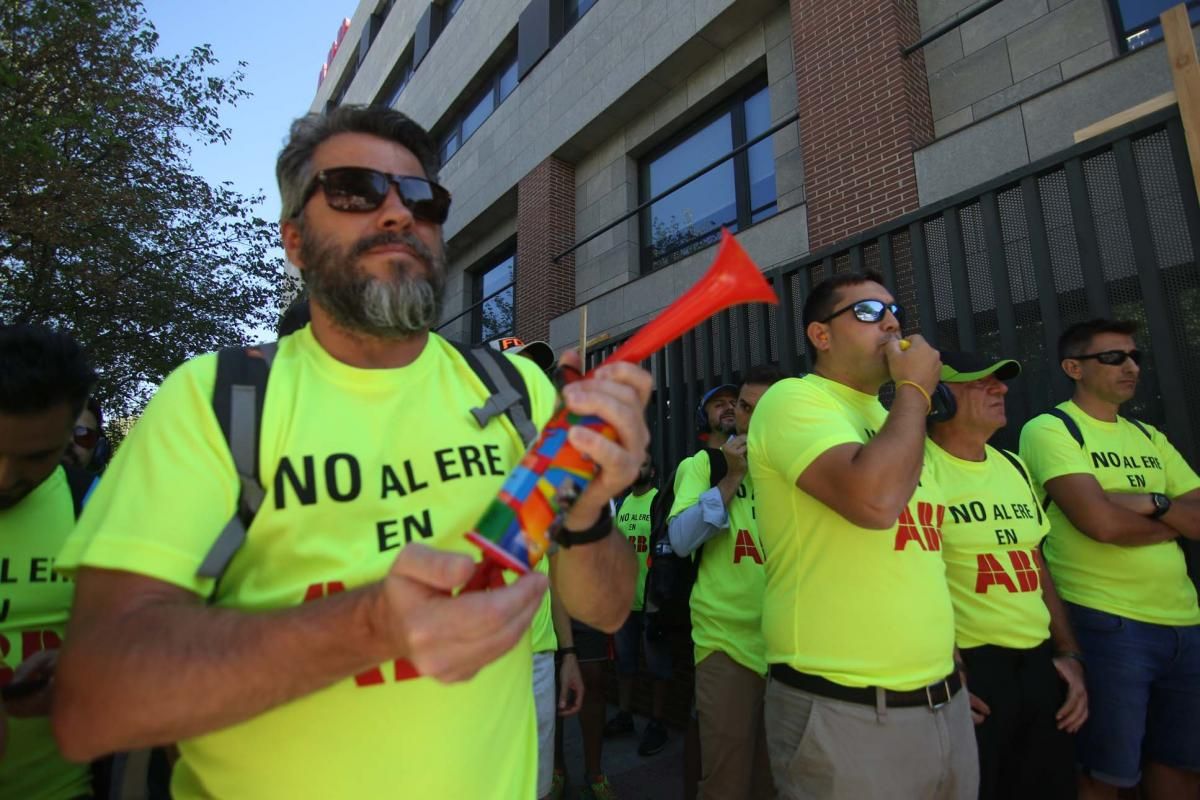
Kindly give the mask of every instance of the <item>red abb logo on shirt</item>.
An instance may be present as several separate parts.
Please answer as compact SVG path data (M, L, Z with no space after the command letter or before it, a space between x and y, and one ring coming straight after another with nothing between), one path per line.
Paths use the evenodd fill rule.
M977 559L977 577L975 592L984 595L993 586L1001 586L1010 593L1032 592L1038 590L1040 585L1038 569L1041 563L1038 550L1011 550L1006 552L1016 578L1015 582L996 554L978 554Z
M895 551L904 551L910 542L914 542L924 551L940 551L942 538L940 529L944 521L946 509L943 505L919 501L917 505L917 521L914 518L906 505L899 519L894 545Z
M763 559L750 532L744 529L738 531L733 553L733 563L738 564L743 558L747 558L751 559L758 564L763 564Z
M62 641L58 634L52 630L21 631L21 650L19 654L12 653L12 645L7 637L0 633L0 657L8 666L0 666L0 686L6 685L12 681L15 671L15 667L19 665L17 658L24 660L43 650L52 650L61 648Z

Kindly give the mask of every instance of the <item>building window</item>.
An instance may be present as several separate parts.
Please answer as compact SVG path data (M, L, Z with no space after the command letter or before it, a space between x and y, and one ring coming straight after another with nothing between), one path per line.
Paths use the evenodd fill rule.
M514 329L514 278L515 254L510 251L507 256L475 273L473 294L476 304L472 319L472 334L474 342L485 342L498 337L513 335Z
M564 0L564 31L569 30L576 24L583 15L595 5L596 0Z
M642 268L648 273L715 243L722 225L735 232L776 214L775 167L772 140L767 138L675 190L641 213ZM642 203L715 162L770 128L771 120L768 91L763 82L757 82L642 161L640 169Z
M412 50L410 46L398 61L396 66L376 96L376 104L391 108L395 108L400 96L413 77Z
M443 7L442 28L444 28L458 11L463 3L463 0L448 0Z
M439 138L439 148L441 163L445 164L513 91L518 83L517 61L515 51L492 73L484 84L466 105L462 111L454 116L447 131Z
M1163 36L1159 15L1168 9L1179 4L1180 0L1110 0L1122 50L1128 51L1140 48L1161 40ZM1189 19L1192 25L1200 23L1200 0L1188 0L1187 4Z

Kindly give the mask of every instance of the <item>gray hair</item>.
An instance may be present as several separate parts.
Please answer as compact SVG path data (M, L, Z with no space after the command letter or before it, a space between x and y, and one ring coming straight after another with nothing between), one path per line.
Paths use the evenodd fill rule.
M318 146L332 136L342 133L364 133L397 143L412 153L419 160L429 181L437 181L438 153L434 141L424 129L405 114L388 108L349 105L338 106L323 113L311 113L297 119L291 125L288 140L277 159L276 175L281 197L281 223L298 215L302 209L303 195L313 177L312 156Z

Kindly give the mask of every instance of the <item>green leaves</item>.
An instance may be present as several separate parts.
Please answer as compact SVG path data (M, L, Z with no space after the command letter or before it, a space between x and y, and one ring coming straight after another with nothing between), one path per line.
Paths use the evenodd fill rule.
M190 171L188 142L226 142L230 131L220 123L221 112L246 96L240 68L227 76L212 73L218 62L210 46L201 44L182 57L156 56L157 36L137 0L13 0L0 9L0 320L44 323L71 330L88 349L101 375L100 398L111 416L135 413L170 370L194 354L245 341L254 331L274 327L285 281L275 226L253 214L262 198L242 195L226 184L212 185Z

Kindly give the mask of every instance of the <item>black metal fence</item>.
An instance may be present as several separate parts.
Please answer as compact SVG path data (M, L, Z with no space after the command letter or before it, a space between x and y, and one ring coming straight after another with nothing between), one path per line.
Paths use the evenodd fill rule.
M878 269L898 300L910 310L906 333L919 332L940 348L969 350L1020 359L1025 371L1009 388L1008 427L997 435L997 444L1014 449L1023 422L1069 396L1070 388L1055 359L1057 337L1066 326L1099 315L1140 321L1140 342L1146 353L1139 390L1126 412L1163 428L1192 465L1200 463L1200 271L1200 211L1178 113L1173 107L1077 146L1068 151L771 271L767 276L782 300L779 306L754 305L723 312L650 360L657 386L649 412L655 459L663 473L696 448L695 408L706 386L735 381L751 365L773 362L795 375L811 366L800 317L810 287L830 273ZM610 342L588 356L592 365L613 350L618 342Z

